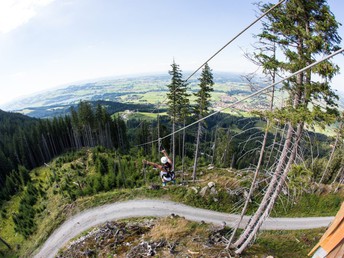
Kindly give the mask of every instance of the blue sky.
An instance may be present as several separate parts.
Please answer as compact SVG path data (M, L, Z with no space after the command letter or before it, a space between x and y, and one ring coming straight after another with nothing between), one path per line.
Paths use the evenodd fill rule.
M256 18L256 7L251 3L255 1L201 0L5 0L0 0L0 105L20 97L73 82L103 77L162 72L167 73L174 58L184 72L193 71L240 31ZM209 63L214 72L219 71L237 72L242 74L253 72L256 68L242 56L244 52L252 50L251 46L255 41L252 35L260 29L259 23L235 41ZM344 24L344 1L336 0L328 0L329 4L338 21ZM338 75L334 80L334 88L344 89L343 75ZM344 58L341 54L333 59L344 70ZM343 27L338 31L344 41Z

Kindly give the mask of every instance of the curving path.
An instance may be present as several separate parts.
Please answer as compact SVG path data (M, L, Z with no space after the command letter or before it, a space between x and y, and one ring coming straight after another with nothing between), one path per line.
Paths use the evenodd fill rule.
M167 216L173 213L184 217L189 220L201 222L202 221L222 226L224 221L229 226L235 226L240 215L227 214L193 207L182 204L164 200L154 200L146 199L144 200L134 200L114 203L89 209L77 214L66 221L58 228L53 233L47 240L38 252L34 257L41 258L55 257L59 249L63 247L69 240L75 237L84 231L99 224L109 221L133 217L142 217L146 216L161 217ZM323 227L327 227L334 217L312 217L308 218L268 218L263 224L261 229L266 230L290 230L307 229ZM245 216L241 224L240 228L244 227L250 217Z

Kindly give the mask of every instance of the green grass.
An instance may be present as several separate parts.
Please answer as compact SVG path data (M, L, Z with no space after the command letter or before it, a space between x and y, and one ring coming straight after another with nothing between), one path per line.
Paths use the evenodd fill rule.
M9 201L4 204L2 208L2 211L7 211L4 213L6 213L5 217L1 215L0 222L0 236L8 243L9 243L12 248L12 249L16 249L17 245L23 243L25 240L23 236L19 234L14 232L14 223L11 215L16 212L17 212L21 198L21 194L18 194L15 196ZM0 257L1 255L1 251L7 252L9 251L6 246L2 245L2 242L0 245Z
M213 103L214 104L215 104L220 101L222 96L223 96L223 93L219 92L211 92L211 100Z
M296 258L303 257L307 257L307 255L316 244L325 231L325 228L321 228L317 229L308 230L288 231L263 231L258 235L257 240L254 244L243 253L243 257L256 257L255 255L260 254L258 257L265 257L269 254L275 258L280 258L291 257Z
M336 134L337 127L334 125L329 126L325 126L325 128L323 128L319 126L315 125L317 126L314 126L314 128L309 128L309 132L310 131L317 133L320 133L325 135L334 137Z
M142 100L144 100L148 102L149 103L158 104L165 100L166 98L166 93L164 92L150 92L142 95Z
M125 120L130 119L137 119L150 121L158 119L157 118L158 113L140 112L129 112L131 113L123 112L120 112L113 114L112 117L117 117L117 115L119 115L125 119ZM161 116L166 115L168 114L166 112L162 112L158 114Z
M279 216L288 217L305 217L328 216L332 216L336 214L339 209L341 204L344 200L344 196L343 193L339 194L327 193L329 194L315 194L309 193L305 194L298 198L296 206L290 201L286 200L283 202L280 201L276 203L273 214L270 214L275 217Z

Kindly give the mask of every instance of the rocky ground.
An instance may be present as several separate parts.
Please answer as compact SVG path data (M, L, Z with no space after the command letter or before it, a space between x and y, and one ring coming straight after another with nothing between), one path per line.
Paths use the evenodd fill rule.
M71 257L75 258L82 257L126 257L130 258L149 257L230 257L228 253L223 251L230 233L225 227L216 227L202 223L190 222L178 216L171 215L169 218L151 219L145 219L138 221L132 221L108 222L98 227L94 228L86 234L68 244L64 249L60 251L58 257Z

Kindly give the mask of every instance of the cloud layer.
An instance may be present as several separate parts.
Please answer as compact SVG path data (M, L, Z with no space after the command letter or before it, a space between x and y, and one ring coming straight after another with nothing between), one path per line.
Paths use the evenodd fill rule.
M7 33L21 26L26 23L31 19L36 16L41 8L48 5L55 0L2 0L0 3L0 33Z

